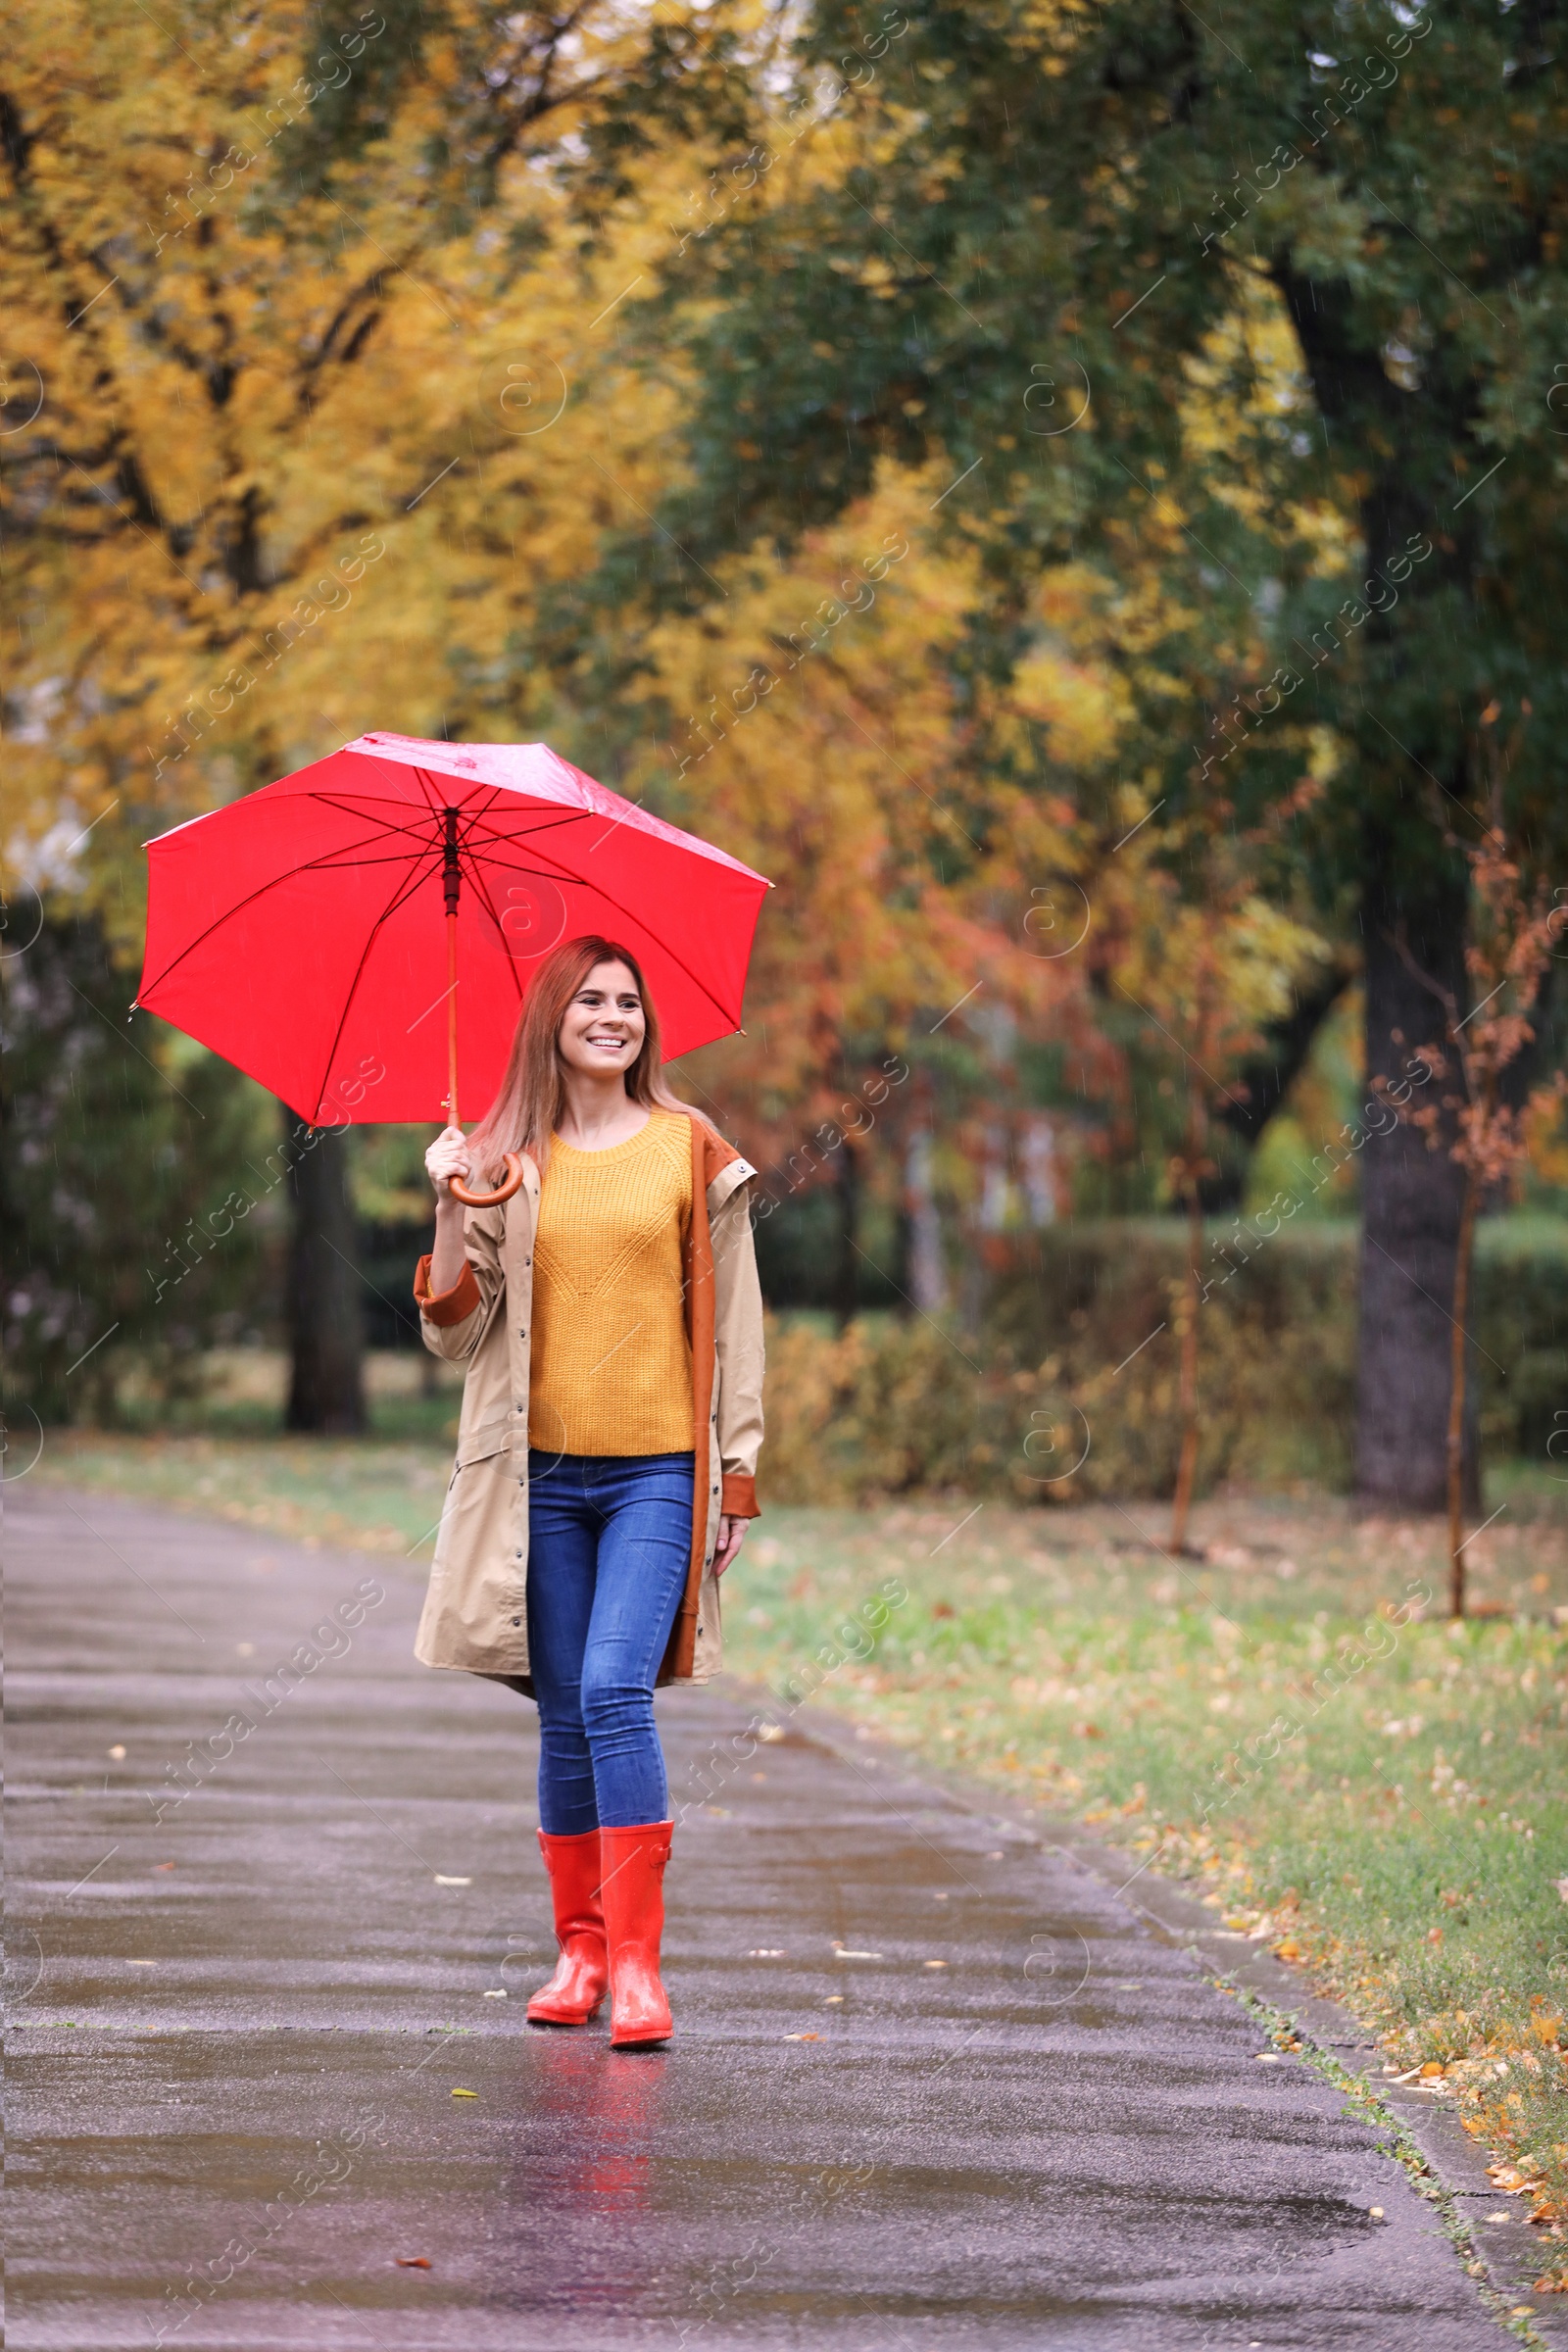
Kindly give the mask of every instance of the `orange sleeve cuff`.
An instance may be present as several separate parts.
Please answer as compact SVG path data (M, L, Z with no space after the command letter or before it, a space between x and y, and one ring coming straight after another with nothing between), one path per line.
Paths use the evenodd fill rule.
M482 1304L481 1298L471 1264L466 1259L461 1277L450 1290L437 1296L429 1292L431 1256L425 1253L418 1261L414 1286L414 1296L424 1317L438 1327L449 1327L463 1322Z
M755 1479L751 1474L724 1474L722 1481L721 1514L751 1519L760 1515L760 1509L756 1496Z

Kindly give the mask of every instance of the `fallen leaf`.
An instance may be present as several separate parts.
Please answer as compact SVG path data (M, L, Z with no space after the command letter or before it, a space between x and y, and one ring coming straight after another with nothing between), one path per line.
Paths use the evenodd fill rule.
M1302 1957L1298 1940L1293 1936L1284 1939L1273 1947L1275 1957L1286 1962L1298 1962Z
M394 2258L397 2267L411 2268L428 2271L433 2267L428 2257L400 2257Z
M784 2038L789 2041L819 2041L822 2037L819 2034L812 2032L786 2034Z
M456 2098L476 2098L480 2095L471 2089L460 2087L454 2087L450 2095Z
M504 1998L508 1997L506 1988L486 1988L482 1997L493 1998Z
M1380 2220L1385 2219L1385 2209L1375 2205L1368 2208L1369 2218Z
M1279 2053L1270 2051L1255 2054L1255 2062L1260 2063L1278 2064L1283 2062Z
M107 1752L109 1757L113 1760L118 1761L124 1759L127 1751L123 1744L116 1743L109 1748Z
M1422 2064L1420 2074L1423 2079L1432 2079L1442 2077L1445 2072L1445 2067L1441 2062L1429 2061Z
M928 1959L923 1964L924 1968L931 1970L945 1969L949 1964L943 1959Z
M166 1861L153 1866L154 1870L160 1872L172 1871L176 1866L173 1861Z

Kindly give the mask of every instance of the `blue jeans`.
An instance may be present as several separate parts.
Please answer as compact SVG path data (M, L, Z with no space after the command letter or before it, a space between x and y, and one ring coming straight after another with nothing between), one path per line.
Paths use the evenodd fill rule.
M668 1817L667 1779L652 1708L654 1687L687 1579L692 1540L694 1456L691 1452L622 1457L558 1456L530 1453L527 1624L531 1675L540 1717L539 1807L541 1828L551 1836L661 1821Z

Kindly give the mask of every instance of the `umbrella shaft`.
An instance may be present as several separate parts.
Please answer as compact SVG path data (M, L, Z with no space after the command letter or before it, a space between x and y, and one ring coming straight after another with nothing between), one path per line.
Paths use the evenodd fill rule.
M454 907L447 915L449 1090L447 1107L449 1125L457 1125L459 1121L458 1091L458 1018L456 993L457 987L457 953L458 917Z
M459 1124L458 1088L458 1021L456 998L458 910L461 877L458 843L458 809L449 806L444 809L443 875L448 956L448 1027L449 1068L448 1124Z

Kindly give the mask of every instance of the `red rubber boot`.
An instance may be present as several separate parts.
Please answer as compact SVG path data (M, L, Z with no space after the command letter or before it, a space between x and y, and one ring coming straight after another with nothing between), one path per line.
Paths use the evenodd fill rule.
M658 1970L663 1922L662 1874L669 1857L673 1821L601 1829L602 1888L612 2003L612 2047L647 2045L667 2040L672 2033L672 2018Z
M540 1843L551 1884L560 1959L552 1979L529 1999L526 2014L529 2023L569 2026L587 2023L602 2002L609 1981L605 1921L600 1895L601 1833L598 1829L575 1836L558 1836L539 1831Z

